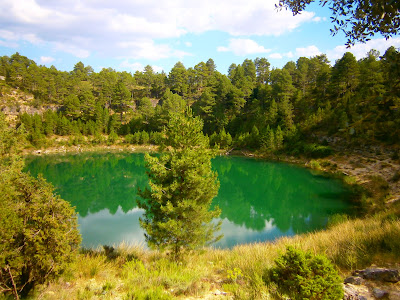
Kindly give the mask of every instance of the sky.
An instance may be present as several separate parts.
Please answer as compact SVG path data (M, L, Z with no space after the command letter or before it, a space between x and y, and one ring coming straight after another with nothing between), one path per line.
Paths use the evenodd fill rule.
M58 70L71 71L76 63L80 61L86 66L90 65L97 73L103 68L112 68L118 71L141 72L146 65L152 66L155 72L168 72L179 60L188 68L212 58L220 72L226 74L231 63L240 64L246 59L267 58L272 67L281 68L289 61L296 61L300 56L309 57L325 53L332 64L349 50L360 60L371 49L379 50L383 54L391 45L400 48L400 36L386 40L378 35L365 44L357 44L348 50L345 45L347 40L342 33L333 36L329 33L332 26L330 19L331 13L328 7L322 7L314 3L299 15L293 16L291 12L285 10L279 11L275 8L276 0L97 0L0 0L0 56L9 56L17 52L34 60L38 65L55 66Z

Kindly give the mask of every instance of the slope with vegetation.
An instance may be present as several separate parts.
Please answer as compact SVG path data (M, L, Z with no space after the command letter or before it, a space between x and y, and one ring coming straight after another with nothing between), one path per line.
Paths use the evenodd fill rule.
M247 59L240 65L231 64L227 76L217 71L213 61L201 62L192 68L187 68L179 61L168 74L155 72L148 65L143 72L129 73L103 68L98 74L89 66L77 63L72 72L64 72L38 65L33 61L17 53L9 57L1 56L0 73L4 78L0 83L1 106L3 111L19 116L17 123L23 124L29 133L29 139L33 146L51 145L55 137L69 136L70 144L113 142L121 138L128 143L158 143L159 133L167 123L169 112L184 111L186 106L191 106L195 114L204 121L204 133L209 136L211 145L218 144L222 148L233 148L259 150L265 153L282 152L317 157L328 156L336 146L383 144L398 146L400 103L400 53L392 46L382 55L372 49L364 59L356 60L352 53L346 53L331 66L324 54L310 58L301 57L296 62L290 61L282 69L272 68L266 58ZM26 99L11 96L17 89L17 94L23 91ZM27 104L31 106L31 110L26 109Z

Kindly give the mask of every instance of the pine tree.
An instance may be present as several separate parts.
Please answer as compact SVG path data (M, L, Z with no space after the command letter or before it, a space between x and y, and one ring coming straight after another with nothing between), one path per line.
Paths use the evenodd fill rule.
M140 219L141 226L146 231L145 235L148 245L152 248L171 251L173 259L179 259L183 251L190 250L206 245L218 240L221 236L214 237L214 233L219 230L220 224L211 223L212 219L219 216L220 212L218 207L210 211L211 200L218 194L219 184L216 172L211 171L211 159L216 154L208 148L208 138L202 134L203 123L199 117L193 118L192 112L189 108L185 114L176 114L172 115L167 126L162 154L158 156L146 155L150 188L139 191L138 207L145 209L144 217Z
M278 124L278 126L275 132L275 146L278 150L279 149L282 147L284 138L283 135L283 133L280 126Z

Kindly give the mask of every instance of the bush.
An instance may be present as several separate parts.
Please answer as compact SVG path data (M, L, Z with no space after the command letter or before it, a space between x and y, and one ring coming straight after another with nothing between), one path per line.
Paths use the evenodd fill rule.
M327 146L320 145L316 144L307 144L303 146L303 151L306 156L313 158L321 158L326 157L332 154L333 154L333 150L331 147Z
M110 145L111 145L117 142L119 137L118 138L118 134L114 131L112 130L109 135L107 140L107 144Z
M150 138L148 133L146 131L142 131L140 134L140 144L148 144Z
M160 132L151 132L150 137L150 143L157 145L158 145L162 142L163 138L163 134Z
M24 296L37 284L43 283L55 277L62 272L68 262L74 258L81 240L77 226L76 214L69 204L55 195L53 187L42 178L35 179L22 171L24 163L16 154L19 150L19 146L24 143L25 136L22 131L12 129L6 124L4 115L0 112L0 247L0 299L4 293L6 297L11 294L18 300L18 293Z
M311 160L310 163L310 167L315 170L320 170L322 169L320 164L319 162L315 160Z
M74 258L80 243L80 239L75 212L69 203L54 195L53 187L42 178L36 179L20 171L8 170L3 169L0 177L2 184L0 188L0 225L1 229L0 234L0 284L4 293L20 294L24 296L37 284L42 284L60 274L69 262Z
M125 137L125 143L132 144L134 143L134 138L133 134L127 134Z
M336 270L331 263L326 257L318 255L314 256L309 252L304 252L290 246L286 248L286 253L275 259L276 267L271 269L270 274L271 281L277 284L279 291L283 294L287 294L293 299L328 299L326 300L343 299L343 294L342 281Z
M91 144L103 144L105 140L103 136L99 133L97 131L94 135L94 136L91 142L93 143Z

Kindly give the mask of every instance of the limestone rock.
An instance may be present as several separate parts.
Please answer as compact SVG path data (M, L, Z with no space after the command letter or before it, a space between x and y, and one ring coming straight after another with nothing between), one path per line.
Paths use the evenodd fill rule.
M368 290L366 287L362 286L357 286L350 284L345 284L344 287L344 300L366 300L370 299Z
M344 283L352 283L350 284L358 285L362 284L364 280L361 277L357 276L351 276L347 277L344 281Z
M378 288L374 288L373 290L373 294L377 299L381 299L389 295L390 294L386 291Z
M353 275L362 277L362 278L370 280L375 280L379 281L396 283L396 282L400 281L400 278L399 271L394 269L378 268L368 268L364 270L359 270L355 271Z

